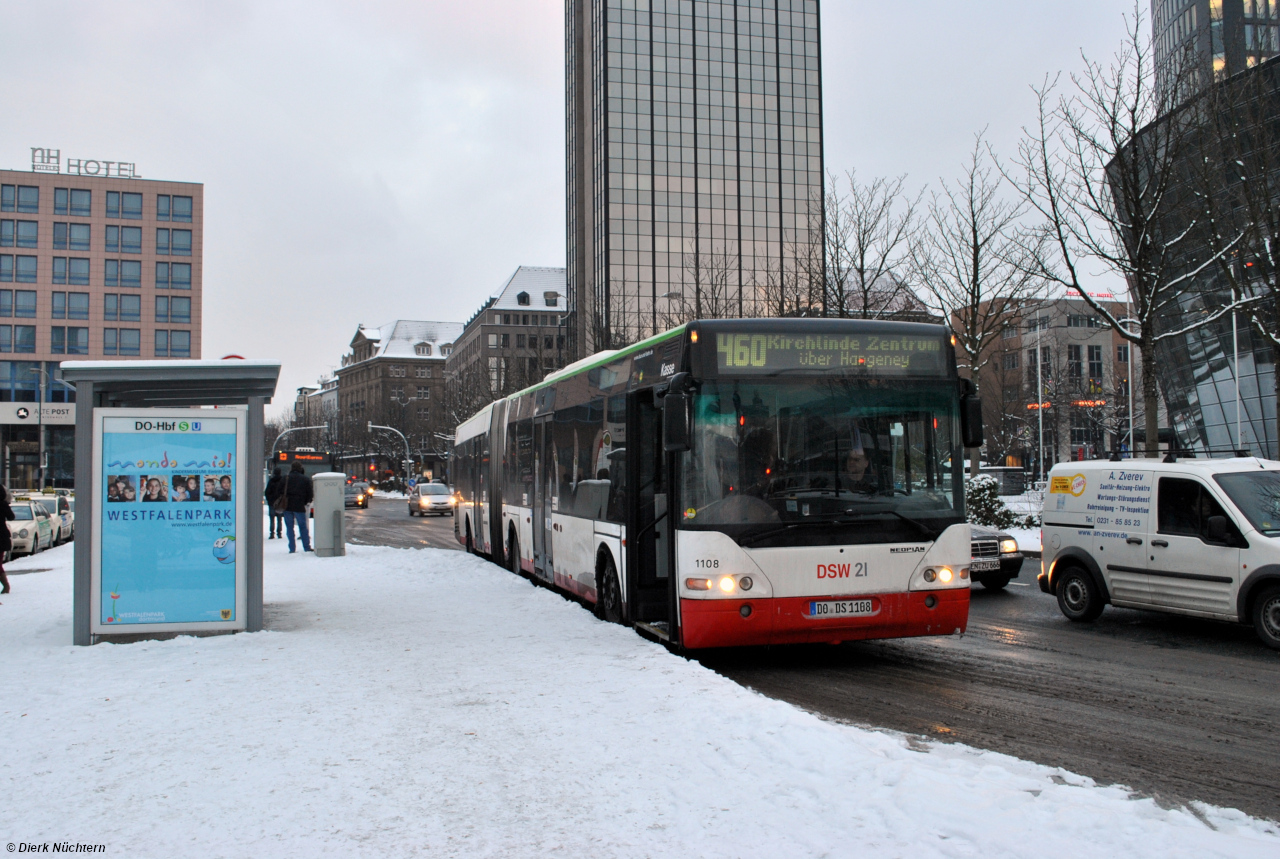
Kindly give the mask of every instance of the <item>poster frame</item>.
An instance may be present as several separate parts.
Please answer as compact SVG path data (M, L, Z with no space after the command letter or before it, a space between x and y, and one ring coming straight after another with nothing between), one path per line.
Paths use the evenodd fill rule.
M184 419L189 420L234 419L236 437L234 475L236 490L233 503L237 540L246 532L249 507L246 499L248 408L243 405L217 408L126 408L96 407L93 414L92 477L91 563L90 568L90 632L94 635L131 635L137 633L167 633L244 631L247 627L248 593L247 582L247 547L237 546L235 565L235 619L228 621L189 621L118 625L103 623L101 617L101 585L102 519L104 514L105 476L103 465L104 428L106 418L121 418L153 421L159 419Z

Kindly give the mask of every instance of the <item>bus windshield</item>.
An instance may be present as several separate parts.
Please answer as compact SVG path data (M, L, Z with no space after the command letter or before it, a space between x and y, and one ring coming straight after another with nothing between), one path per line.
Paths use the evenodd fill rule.
M960 461L957 391L953 382L832 378L705 381L693 399L692 445L684 460L680 527L723 530L744 545L931 540L949 525L963 521L963 495L949 464Z

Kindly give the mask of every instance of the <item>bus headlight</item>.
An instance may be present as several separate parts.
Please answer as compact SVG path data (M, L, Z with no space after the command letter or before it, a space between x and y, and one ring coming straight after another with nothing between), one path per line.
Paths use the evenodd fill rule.
M753 585L753 581L749 576L744 576L739 581L739 587L744 591L748 591L752 589Z
M938 569L937 573L938 579L942 584L949 584L953 579L953 572L948 568L943 567Z
M937 572L932 568L928 568L923 572L923 577L926 582L933 583L937 578Z
M1004 554L1018 553L1018 545L1015 539L1007 539L1001 540L1000 545L1000 552Z
M732 593L737 585L731 576L725 576L719 580L719 587L722 592L726 593Z
M689 578L685 580L685 587L690 590L711 590L712 586L712 580L703 578Z

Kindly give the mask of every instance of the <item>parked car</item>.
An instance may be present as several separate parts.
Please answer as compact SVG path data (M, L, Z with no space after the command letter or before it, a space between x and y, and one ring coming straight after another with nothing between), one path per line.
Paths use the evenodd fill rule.
M1023 556L1014 538L1006 533L986 526L971 524L972 555L970 570L971 581L980 583L987 589L997 590L1005 588L1013 578L1017 578L1023 561Z
M54 528L54 546L72 540L74 536L74 515L69 498L60 494L43 494L30 496L30 500L42 505L49 514Z
M367 509L369 505L369 499L373 493L368 483L360 482L346 484L344 491L344 507L353 507Z
M53 521L42 504L28 499L16 499L10 504L16 518L7 523L11 533L12 555L34 554L53 545L54 533Z
M431 514L440 515L453 515L456 501L449 487L442 483L433 483L418 484L411 492L408 499L408 511L410 516Z

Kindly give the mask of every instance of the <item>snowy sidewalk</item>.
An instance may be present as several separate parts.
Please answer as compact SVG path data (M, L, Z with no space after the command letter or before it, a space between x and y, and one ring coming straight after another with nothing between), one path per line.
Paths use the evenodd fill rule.
M352 546L346 559L287 556L278 540L267 544L267 633L71 648L70 546L12 565L55 569L13 577L14 593L0 599L0 788L5 798L0 841L106 843L108 856L150 857L409 856L1037 857L1125 856L1182 857L1280 855L1277 826L1209 806L1171 810L1071 774L956 745L926 746L899 736L833 724L752 692L485 562L457 553Z

